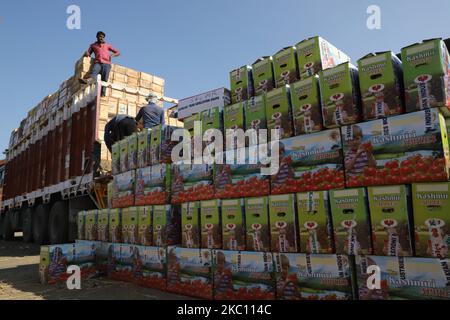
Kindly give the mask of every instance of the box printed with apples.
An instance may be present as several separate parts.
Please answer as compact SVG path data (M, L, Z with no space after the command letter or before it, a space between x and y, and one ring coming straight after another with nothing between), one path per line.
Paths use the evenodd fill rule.
M112 201L113 205L113 208L124 208L129 207L134 205L135 197L135 170L129 171L114 176L113 191L113 197Z
M269 216L271 236L271 252L298 252L297 243L297 227L295 209L295 194L289 194L287 195L273 195L269 197Z
M165 205L154 205L153 208L153 235L152 244L155 246L162 247L174 245L178 245L181 241L181 214L179 206Z
M123 243L136 245L138 242L138 212L137 207L130 207L122 209L122 241Z
M271 247L269 216L269 197L258 197L256 198L245 198L245 217L247 250L261 252L269 252Z
M230 72L230 81L231 97L232 103L235 103L247 100L249 97L253 96L254 89L253 84L252 67L247 65L236 69Z
M167 264L166 253L166 249L161 247L136 246L139 255L135 262L137 264L134 281L140 285L145 287L152 288L160 290L166 290L166 277L167 279L166 270Z
M110 209L109 212L109 241L113 243L121 243L122 241L122 213L121 209Z
M234 199L222 200L222 232L223 250L245 250L246 248L245 214L244 203L244 199Z
M153 206L141 206L137 207L138 215L138 235L137 244L144 246L151 246L153 238Z
M183 203L181 207L182 213L182 247L187 248L200 248L201 240L200 234L201 230L200 211L200 201L191 202Z
M201 247L211 249L218 249L222 248L222 236L221 229L222 231L221 220L221 207L222 205L221 200L209 200L207 201L201 201L200 206L201 235Z
M145 128L143 130L137 133L137 168L143 168L149 166L150 162L149 150L149 146L151 141L151 129Z
M171 168L170 164L166 164L157 164L150 167L141 168L136 170L136 180L135 201L135 205L139 206L142 205L159 205L167 203L170 198L171 176Z
M255 96L259 96L266 92L271 91L275 86L274 81L273 62L273 58L270 56L266 56L258 59L252 65L252 73L253 75Z

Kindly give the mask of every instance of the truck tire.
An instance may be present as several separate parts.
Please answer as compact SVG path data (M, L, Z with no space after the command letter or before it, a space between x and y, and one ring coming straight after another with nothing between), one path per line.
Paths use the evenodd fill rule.
M13 240L14 238L14 232L12 228L12 224L10 212L6 212L3 216L0 232L1 233L4 240L9 241Z
M33 219L33 238L35 243L41 245L46 244L48 240L48 227L49 213L49 209L48 205L41 204L36 207Z
M33 241L33 226L34 208L28 208L24 209L23 216L23 241L27 243L29 243Z
M49 229L49 238L50 244L60 244L67 243L68 239L69 219L68 202L64 201L59 201L54 203L50 211L49 222L48 231Z

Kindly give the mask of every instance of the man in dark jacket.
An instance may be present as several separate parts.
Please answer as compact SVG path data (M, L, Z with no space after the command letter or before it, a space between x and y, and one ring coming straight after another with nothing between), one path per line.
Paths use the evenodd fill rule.
M134 118L126 115L119 114L113 118L107 123L105 127L104 138L105 143L109 151L111 152L112 145L137 131L137 126L136 122Z
M151 93L147 98L148 104L140 109L136 117L136 121L139 122L142 120L144 128L151 128L155 126L164 124L164 109L156 104L159 100L157 96Z

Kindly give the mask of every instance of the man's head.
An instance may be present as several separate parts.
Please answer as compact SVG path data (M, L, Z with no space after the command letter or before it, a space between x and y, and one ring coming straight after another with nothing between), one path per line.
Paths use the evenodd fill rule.
M105 38L106 36L104 32L102 31L98 31L96 37L98 42L103 43L105 42Z
M156 104L159 100L157 96L155 94L151 93L150 93L146 99L149 102L147 103L151 103Z

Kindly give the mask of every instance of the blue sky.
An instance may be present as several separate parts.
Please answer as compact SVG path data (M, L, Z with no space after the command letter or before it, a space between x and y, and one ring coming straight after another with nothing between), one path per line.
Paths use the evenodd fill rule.
M2 112L0 119L0 150L7 148L11 130L17 127L28 111L47 95L56 91L60 83L73 74L74 63L93 40L98 29L107 32L107 40L122 52L122 56L116 59L116 63L160 76L166 80L166 95L175 98L183 98L222 86L229 87L228 71L247 63L251 64L260 56L272 54L282 48L314 35L321 35L352 57L353 62L368 52L390 50L397 52L404 46L431 37L450 37L450 0L411 1L403 0L342 0L338 1L268 0L193 0L123 1L45 0L39 1L5 0L0 2L0 36L2 47L0 54L0 105ZM71 3L81 7L81 30L67 30L66 25L66 9ZM367 15L366 10L370 4L380 5L382 30L369 30L366 26Z

